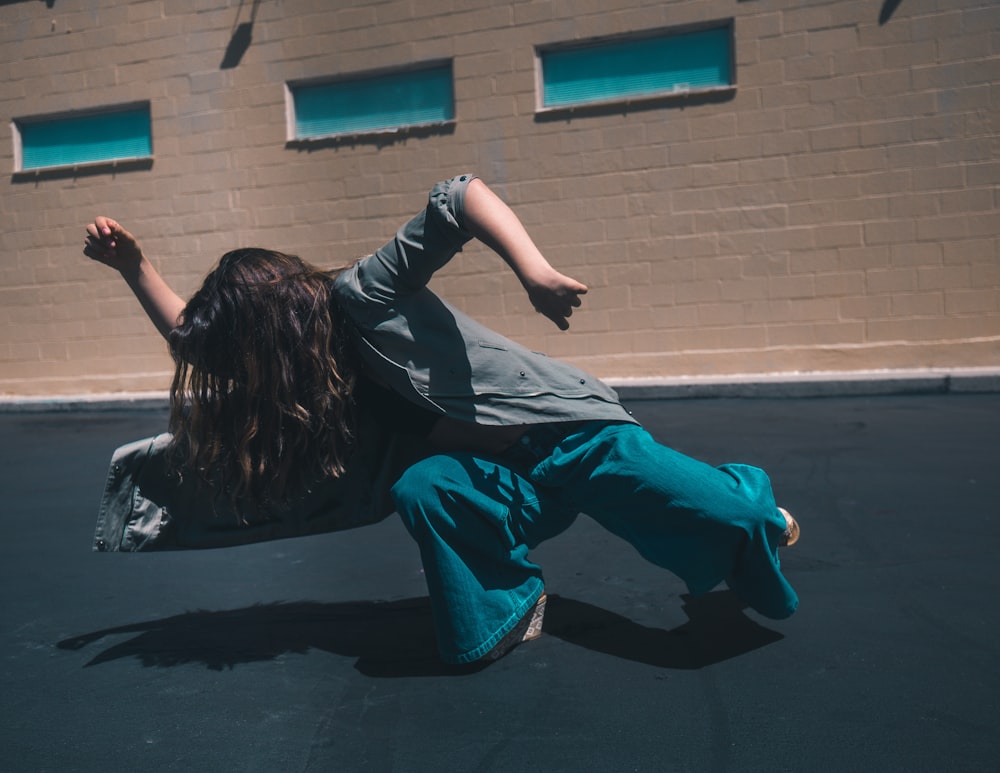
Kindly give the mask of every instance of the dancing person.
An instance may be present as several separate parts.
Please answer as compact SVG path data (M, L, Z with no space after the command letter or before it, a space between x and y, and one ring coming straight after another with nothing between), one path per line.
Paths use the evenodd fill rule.
M344 270L321 270L295 256L254 247L227 252L190 300L184 302L157 273L132 235L113 219L98 216L89 226L84 254L119 271L168 345L176 365L170 396L170 432L163 438L118 451L104 496L96 545L103 550L214 546L356 526L397 511L420 550L441 658L449 664L487 663L541 632L546 597L541 568L528 558L531 549L568 528L581 511L634 546L644 558L677 575L695 595L725 583L750 607L773 619L793 614L798 598L780 570L778 549L798 540L799 526L776 502L766 473L742 463L713 467L658 444L624 407L613 390L583 370L521 347L453 308L426 287L432 276L475 237L489 247L515 272L535 309L564 331L588 287L550 266L512 210L480 178L466 173L433 186L428 204L382 247ZM218 526L222 518L230 531L196 526L204 518ZM315 492L335 491L327 500Z

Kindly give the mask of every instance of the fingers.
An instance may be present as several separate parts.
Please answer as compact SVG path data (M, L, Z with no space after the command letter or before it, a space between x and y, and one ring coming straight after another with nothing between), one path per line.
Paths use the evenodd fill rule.
M93 223L87 225L86 229L89 236L89 240L100 242L107 242L117 228L120 228L116 222L104 217L97 217Z
M582 306L582 295L586 294L588 289L586 286L579 283L575 283L565 289L565 291L558 296L557 301L560 315L564 321L573 314L573 309L578 308ZM568 321L566 325L568 328Z
M119 224L114 220L110 218L100 216L95 219L95 225L104 233L109 235L114 232L123 230Z
M116 230L120 230L120 226L115 221L105 217L97 217L93 223L87 226L87 230L91 237L98 238L106 238L112 235Z
M83 252L89 258L103 262L114 260L117 256L117 249L121 241L129 236L116 220L103 216L97 216L94 221L86 226L87 236Z
M560 276L560 282L551 285L538 288L529 293L535 310L551 321L561 330L567 330L569 326L569 319L572 315L575 308L579 308L582 304L582 295L586 294L588 287L568 277Z
M569 328L569 324L568 319L564 316L556 313L552 313L539 309L535 309L540 313L556 325L559 329L564 331Z
M546 306L535 305L536 310L555 324L561 330L567 330L569 327L569 319L573 313L573 307L581 306L578 298L575 298L568 306L563 303L553 304Z

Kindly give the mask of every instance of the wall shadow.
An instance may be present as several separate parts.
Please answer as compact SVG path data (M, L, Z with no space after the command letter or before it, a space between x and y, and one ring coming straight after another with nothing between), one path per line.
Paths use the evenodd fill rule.
M650 97L643 97L630 100L624 99L554 108L550 108L535 114L534 119L536 123L567 122L575 118L593 116L613 116L622 117L635 113L667 109L678 109L730 102L734 100L736 95L736 86L731 86L704 91L668 93Z
M87 162L82 164L26 170L14 172L11 177L11 182L15 184L36 184L42 181L60 179L71 179L75 180L99 176L114 176L140 171L147 171L153 168L153 157L123 160L113 160L98 162Z
M259 4L259 0L251 0L250 5L249 20L241 22L240 20L246 0L240 0L237 9L237 13L232 32L220 65L220 69L231 69L237 67L248 50L252 42L253 30Z
M383 131L375 130L316 138L294 139L286 141L285 148L303 153L310 153L327 149L354 148L368 146L380 149L399 144L405 144L408 140L440 136L450 136L455 134L457 123L453 120L427 125L405 126Z
M884 0L883 4L881 8L878 21L880 25L886 24L890 19L903 0Z

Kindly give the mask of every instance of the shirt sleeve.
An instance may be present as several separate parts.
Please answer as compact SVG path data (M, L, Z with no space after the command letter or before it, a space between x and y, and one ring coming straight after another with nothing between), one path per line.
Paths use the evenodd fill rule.
M426 286L435 272L453 258L472 237L464 228L464 199L468 184L476 177L471 174L464 174L436 184L430 192L427 206L398 230L393 239L381 247L372 255L362 259L347 271L342 281L351 284L355 293L360 293L366 302L390 306L401 297L412 294Z

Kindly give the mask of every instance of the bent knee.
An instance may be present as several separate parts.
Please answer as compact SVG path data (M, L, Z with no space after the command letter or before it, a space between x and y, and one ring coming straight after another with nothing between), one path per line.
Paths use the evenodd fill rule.
M453 456L441 454L429 457L418 462L406 469L391 488L391 493L396 505L401 511L409 510L430 498L437 500L447 491L453 491L469 485L468 473L461 461Z

